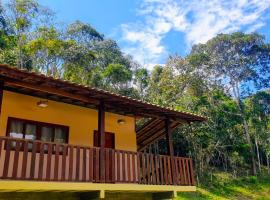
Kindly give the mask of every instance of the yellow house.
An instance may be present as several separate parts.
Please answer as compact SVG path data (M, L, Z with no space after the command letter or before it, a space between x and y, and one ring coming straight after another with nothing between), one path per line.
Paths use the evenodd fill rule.
M185 112L176 111L95 88L91 88L54 78L0 64L0 198L3 192L49 192L86 192L93 194L95 198L118 199L134 198L138 195L138 199L152 199L173 198L180 191L196 191L192 162L190 158L178 157L174 156L171 134L173 129L182 124L198 121L205 121L204 117ZM168 151L167 155L152 154L144 150L152 144L165 136ZM147 122L137 129L135 123L138 118L145 118ZM131 193L136 195L130 196Z

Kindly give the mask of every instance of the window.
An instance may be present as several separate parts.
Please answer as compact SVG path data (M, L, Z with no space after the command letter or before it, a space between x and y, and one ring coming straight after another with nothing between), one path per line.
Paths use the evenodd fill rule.
M47 142L66 143L68 143L68 136L69 128L66 126L51 124L33 121L14 118L9 118L8 121L7 132L7 136L9 136L13 138L17 138L33 140L39 140Z

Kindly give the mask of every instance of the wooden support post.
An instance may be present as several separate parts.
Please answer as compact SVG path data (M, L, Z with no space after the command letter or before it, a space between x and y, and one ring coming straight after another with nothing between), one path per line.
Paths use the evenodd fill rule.
M101 182L105 182L105 106L103 101L100 101L98 112L98 134L100 134L100 180Z
M174 154L173 144L172 135L171 122L169 118L167 118L165 122L165 128L166 140L167 148L167 152L171 159L170 158L171 162L171 166L172 174L171 172L172 180L173 184L175 185L176 183L175 172Z
M173 143L172 136L172 132L170 124L171 125L170 119L166 119L165 124L165 128L166 140L167 150L168 156L169 154L172 158L174 155Z

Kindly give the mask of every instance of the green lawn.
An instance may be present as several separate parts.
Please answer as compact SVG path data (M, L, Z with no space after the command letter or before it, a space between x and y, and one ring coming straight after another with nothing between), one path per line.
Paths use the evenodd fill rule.
M250 199L265 200L270 200L270 175L261 175L257 177L246 177L235 179L231 175L223 173L218 173L220 174L215 174L214 178L212 182L204 183L201 187L197 187L197 192L191 193L179 193L177 199L182 200L190 199L193 200L203 200L208 199L225 200L229 199L246 200Z

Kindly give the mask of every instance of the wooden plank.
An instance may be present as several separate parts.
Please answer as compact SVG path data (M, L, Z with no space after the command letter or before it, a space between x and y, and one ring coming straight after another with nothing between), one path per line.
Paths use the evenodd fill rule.
M11 144L11 140L10 139L6 139L6 148L5 157L4 164L3 175L3 179L7 178L8 176L8 172L10 161L9 163L10 159Z
M150 163L150 156L148 153L146 157L147 161L146 163L147 167L147 184L148 184L152 183L150 181L151 174Z
M21 179L26 179L26 171L27 167L28 153L28 141L24 141L23 144L23 155L22 168L22 172Z
M152 182L155 186L157 181L156 178L156 166L154 158L154 156L152 153L151 156L152 170L151 169L152 173Z
M116 180L115 171L115 150L113 149L111 149L111 162L112 166L111 170L112 176L111 175L112 179L113 184Z
M183 172L183 182L186 186L187 182L186 177L186 172L184 159L181 159L181 163Z
M108 183L109 182L110 172L110 163L109 154L109 150L108 149L104 149L105 157L105 182Z
M156 184L159 185L160 185L160 180L159 173L160 175L159 168L160 170L159 166L159 162L158 157L159 156L155 155L154 160L155 165L156 179Z
M183 185L184 183L184 177L182 165L182 158L178 158L178 163L180 175L180 184Z
M164 176L163 165L163 157L161 156L159 156L159 160L160 172L160 176L162 186L164 184L165 184Z
M127 182L126 177L126 164L125 159L126 161L125 157L126 159L125 152L123 151L121 151L122 159L122 168L123 178L123 182Z
M127 182L129 182L130 184L131 180L131 173L130 158L130 152L128 152L126 153L127 157Z
M120 164L121 166L120 161L121 163L120 158L120 154L119 150L116 150L117 160L117 181L120 182L120 177L121 179L120 174Z
M76 173L75 180L78 181L79 181L80 176L79 178L80 172L80 146L77 146L76 149L76 166L75 164L76 168Z
M67 150L68 150L66 145L63 145L62 148L62 168L61 173L62 171L61 175L61 179L63 182L66 178L65 179L66 175L66 162Z
M86 179L86 164L87 166L86 159L87 161L86 157L87 159L86 151L86 147L83 147L83 164L82 168L83 166L82 171L83 169L82 174L82 181L84 181L85 183Z
M69 175L68 180L71 181L72 181L73 169L73 153L74 149L73 151L73 146L69 146Z
M96 170L95 177L95 181L98 182L100 181L100 166L99 168L100 164L99 166L100 160L100 150L99 149L95 149L96 151L95 152L96 154L95 159L96 157L95 166L95 172Z
M145 184L146 184L146 175L147 171L146 166L146 154L144 153L140 155L142 155L142 183Z
M136 183L136 168L137 166L135 164L136 155L134 151L132 154L132 179L133 177L132 182L135 183Z
M37 142L33 141L32 144L32 153L31 160L30 175L30 179L33 180L34 178L35 173L35 169L36 165L35 166L36 160L37 144Z
M168 169L168 176L169 184L170 184L174 183L172 181L172 175L171 168L172 170L171 165L171 157L167 156L167 160L168 166L167 171Z
M14 155L13 168L12 175L12 179L17 179L18 164L19 158L20 145L20 141L16 140L15 141L15 151Z
M167 165L167 161L166 156L163 156L163 162L164 166L163 164L164 168L164 172L165 184L168 185L168 178Z
M48 149L47 160L46 175L46 180L48 181L52 178L50 177L51 175L51 166L52 152L52 143L48 143Z
M190 185L191 185L191 181L189 169L189 160L187 159L185 159L186 169L187 174L186 172L187 176L187 184Z
M196 182L195 184L195 180L193 168L193 163L192 159L189 159L190 163L190 169L191 183L192 186L195 186Z
M43 175L43 171L44 157L44 145L46 144L42 143L40 145L40 152L39 165L38 176L38 180L42 180Z
M179 176L180 178L179 174L179 170L177 161L177 157L173 158L174 160L175 172L175 176L174 181L175 179L175 184L178 185L180 184L180 180Z
M93 148L89 148L89 181L92 182L93 180Z
M54 180L57 181L58 179L59 164L59 144L56 144L55 147L56 148L55 155L55 162L54 165L55 163L54 170Z
M139 184L142 183L141 176L142 178L141 173L141 153L139 152L136 153L137 157L137 181Z

